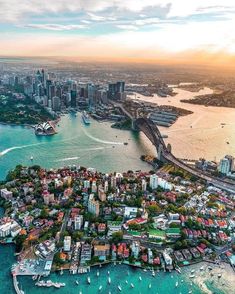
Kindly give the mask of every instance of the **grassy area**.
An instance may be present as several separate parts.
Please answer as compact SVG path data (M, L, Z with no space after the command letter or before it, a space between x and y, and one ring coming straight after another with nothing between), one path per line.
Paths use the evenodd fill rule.
M36 124L53 118L42 106L38 104L30 98L26 97L22 99L17 99L11 94L0 95L0 122L8 124Z

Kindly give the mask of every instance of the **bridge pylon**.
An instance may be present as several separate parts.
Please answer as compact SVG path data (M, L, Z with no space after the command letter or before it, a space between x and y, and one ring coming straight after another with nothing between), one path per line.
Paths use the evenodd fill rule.
M167 144L167 149L169 153L172 153L172 147L170 143Z
M158 160L162 162L166 162L165 158L163 156L163 145L160 143L157 149L157 151L158 157L157 155Z
M132 131L138 131L138 128L135 123L135 119L132 119L131 122L131 127Z

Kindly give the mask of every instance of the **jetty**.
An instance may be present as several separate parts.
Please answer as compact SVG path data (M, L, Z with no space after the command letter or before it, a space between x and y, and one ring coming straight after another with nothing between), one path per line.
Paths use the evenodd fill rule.
M24 291L19 289L19 285L17 280L17 276L13 274L13 283L15 291L17 294L24 294Z

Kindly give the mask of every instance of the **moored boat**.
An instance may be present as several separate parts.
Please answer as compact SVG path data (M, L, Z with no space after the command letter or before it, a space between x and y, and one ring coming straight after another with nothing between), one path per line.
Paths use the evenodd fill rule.
M88 125L90 124L90 120L89 116L86 111L83 111L82 114L82 119L85 124Z

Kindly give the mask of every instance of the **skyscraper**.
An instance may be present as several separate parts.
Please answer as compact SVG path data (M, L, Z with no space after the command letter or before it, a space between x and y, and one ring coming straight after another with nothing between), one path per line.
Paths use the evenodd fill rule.
M71 107L76 108L77 106L77 91L75 90L71 90Z
M55 111L59 111L60 109L61 103L60 102L60 98L56 96L55 95L52 99L52 109Z
M122 100L125 96L125 82L123 81L119 81L116 83L110 83L108 86L108 98L111 99L118 100Z

